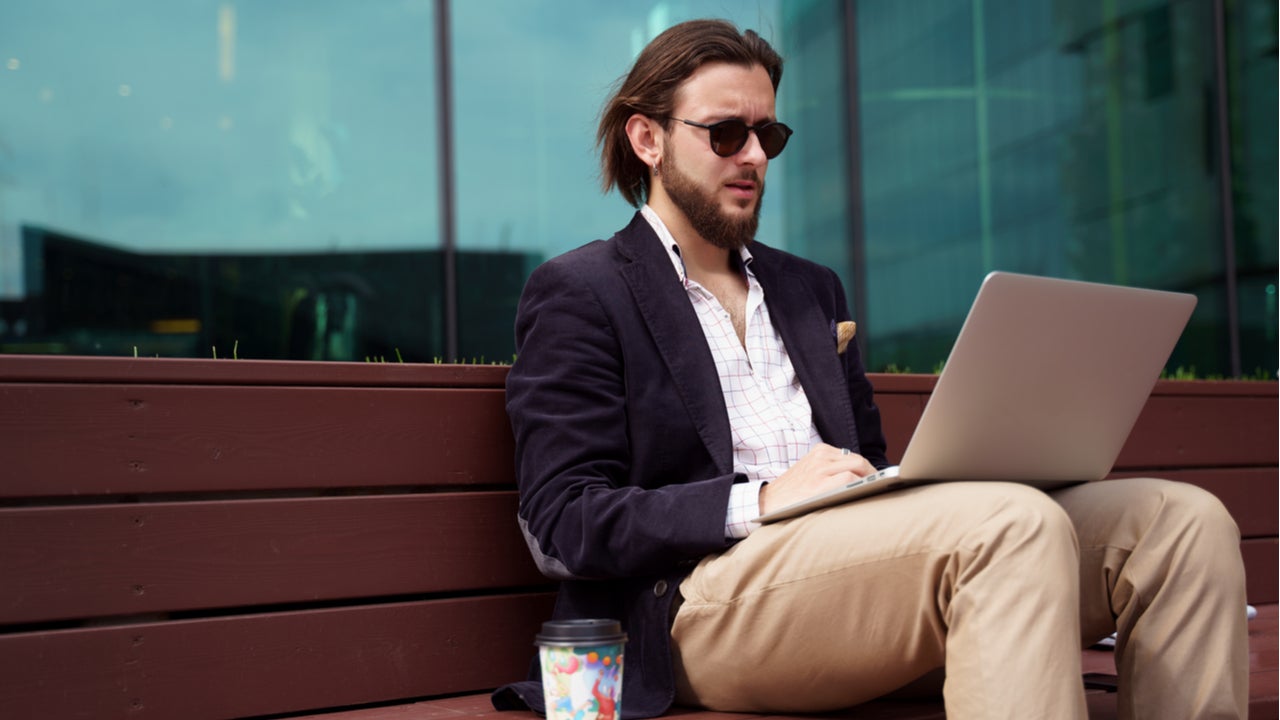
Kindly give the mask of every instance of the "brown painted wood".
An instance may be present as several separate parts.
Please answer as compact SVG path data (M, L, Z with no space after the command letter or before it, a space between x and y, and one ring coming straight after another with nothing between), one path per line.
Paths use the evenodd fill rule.
M356 385L502 388L509 368L503 365L402 363L373 363L163 358L122 358L54 355L0 355L0 381L93 383L279 385L351 386ZM1153 395L1277 395L1277 383L1269 381L1207 381L1159 380L1153 390ZM888 393L930 393L937 382L937 375L870 373L869 377L878 395Z
M0 509L0 563L5 579L0 585L0 625L100 616L459 591L546 584L531 560L515 521L518 500L514 491L495 493L404 495Z
M1275 537L1244 540L1241 547L1245 568L1248 603L1256 604L1268 604L1280 601L1280 544Z
M0 586L0 625L168 611L305 602L533 585L545 582L533 566L513 520L516 504L514 493L459 494L0 509L0 567L6 568L6 583ZM1249 570L1252 602L1273 602L1263 591L1275 588L1275 511L1256 512L1258 523L1271 522L1270 532L1244 545Z
M486 694L474 694L425 701L305 716L308 720L438 720L443 717L531 720L537 716L527 712L513 712L499 713L493 709ZM1277 698L1275 677L1277 608L1274 604L1259 607L1259 617L1249 625L1251 656L1250 699L1250 717L1264 720L1277 717ZM923 720L942 716L940 703L880 701L857 708L821 716L829 718L880 718L884 720ZM688 720L748 720L768 718L789 718L783 715L735 714L696 711L676 708L668 716ZM1103 717L1115 717L1114 706L1106 707L1091 701L1091 710L1103 710ZM1085 655L1099 655L1109 662L1110 654L1086 651ZM1107 662L1099 667L1114 673L1114 663ZM804 720L803 716L791 720Z
M881 412L882 427L887 443L887 455L890 463L899 463L923 410L928 396L914 393L887 393L876 397L877 404Z
M1153 395L1160 396L1191 395L1269 397L1275 398L1280 390L1280 385L1275 381L1210 380L1158 380L1153 390Z
M225 717L322 709L484 689L522 675L532 652L527 640L550 611L551 594L504 595L502 589L541 585L514 524L510 434L503 406L504 367L0 356L0 501L0 625L0 713L17 717ZM1126 447L1117 474L1155 474L1198 484L1221 497L1241 526L1251 603L1275 602L1278 588L1276 383L1161 382ZM931 376L873 376L893 459L900 457L936 379ZM36 632L30 622L89 618L94 625L140 619L135 613L159 613L154 622ZM858 709L858 717L936 717L937 705L913 715L880 703ZM434 716L470 712L449 702L488 703L481 696L415 705ZM334 604L330 609L246 614L244 609L313 601ZM165 611L214 609L226 617L163 621ZM389 602L436 592L487 593L486 597ZM317 497L389 491L398 495Z
M1115 465L1118 471L1195 467L1276 467L1280 456L1280 404L1277 398L1277 382L1201 381L1158 381ZM871 375L881 408L892 461L900 458L936 381L934 375Z
M896 393L919 394L929 395L937 383L937 375L927 374L870 373L868 377L874 388L877 398L882 395Z
M326 471L359 472L361 450L388 461L381 464L392 470L355 483L362 485L401 486L408 484L485 482L496 474L509 483L509 439L501 390L272 387L0 384L0 446L15 477L0 485L0 498L69 492L79 494L220 490L230 485L243 488L333 487L352 481ZM1269 383L1164 383L1157 388L1117 462L1118 470L1206 467L1276 466L1278 434L1275 394ZM927 397L919 393L930 383L917 376L887 376L880 399L892 458L899 458ZM491 467L471 471L432 464L424 469L425 479L416 471L433 439L446 447L502 461ZM285 459L272 450L287 445L295 454ZM50 485L72 479L72 488Z
M1156 382L1152 391L1152 396L1175 396L1180 395L1209 396L1276 396L1280 390L1280 385L1275 381L1205 380L1162 380ZM885 393L931 393L936 384L937 376L929 374L869 373L868 377L876 390L877 395Z
M1269 397L1253 397L1233 395L1159 395L1150 397L1116 463L1116 469L1182 467L1277 466L1279 433L1277 400L1274 394Z
M118 718L182 718L186 720L241 717L484 690L524 676L534 652L531 639L551 609L551 594L527 594L487 598L459 599L9 635L0 635L0 705L5 717L110 720Z
M296 720L439 720L443 718L474 720L536 720L537 716L530 712L497 712L492 707L487 694L475 694L427 701L306 716ZM1259 606L1259 616L1249 624L1250 669L1249 686L1249 717L1253 720L1277 720L1280 707L1277 696L1277 605ZM942 720L945 716L941 700L909 701L880 700L845 710L819 715L788 716L783 714L725 713L675 708L665 716L682 720L814 720L819 717L828 720ZM1117 718L1116 695L1094 691L1087 695L1090 720L1113 720ZM1086 650L1083 654L1085 672L1115 673L1114 654L1109 651Z
M497 389L329 388L133 385L0 384L0 457L4 458L5 479L0 483L0 498L44 496L313 488L490 485L513 485L513 444L506 415L504 392Z
M18 355L0 355L0 382L231 385L430 387L468 387L503 388L508 367L496 365L378 362L374 363L212 359L138 358Z

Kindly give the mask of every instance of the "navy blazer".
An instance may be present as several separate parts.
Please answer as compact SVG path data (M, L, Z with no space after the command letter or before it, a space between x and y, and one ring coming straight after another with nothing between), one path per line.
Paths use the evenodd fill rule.
M596 241L544 263L529 277L516 314L516 358L507 378L507 407L514 431L516 472L520 494L519 523L540 570L561 582L554 617L621 619L627 634L622 710L623 719L661 716L673 703L675 692L670 647L670 608L679 583L702 557L726 550L725 523L731 484L747 479L734 471L730 424L712 355L689 298L652 226L638 212L630 224L608 241ZM811 404L814 422L825 443L862 453L876 467L887 466L880 420L855 342L837 355L835 325L850 318L840 280L830 269L754 242L751 268L763 288L768 308ZM498 709L526 706L544 711L536 661L529 682L511 684L493 694Z

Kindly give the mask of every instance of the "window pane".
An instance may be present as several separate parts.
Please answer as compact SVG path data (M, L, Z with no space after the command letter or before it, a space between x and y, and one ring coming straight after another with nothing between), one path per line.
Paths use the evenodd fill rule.
M1194 292L1202 301L1170 365L1193 365L1203 372L1228 372L1224 263L1212 121L1213 41L1210 2L1148 0L1098 4L1018 0L921 1L863 0L857 4L863 169L865 193L870 363L874 369L893 364L927 372L943 362L984 274L995 269Z
M208 357L212 353L260 358L358 359L401 352L409 359L428 359L440 348L433 75L433 4L428 0L225 2L13 0L0 7L0 107L0 295L10 302L0 333L3 350Z
M453 5L460 308L460 351L463 356L508 359L513 351L512 319L524 277L541 261L595 239L609 237L628 222L634 210L615 193L602 194L595 134L599 111L612 88L651 38L674 23L701 17L725 17L745 29L755 29L782 53L788 63L778 100L778 116L797 130L785 153L771 163L758 238L767 243L842 263L848 245L844 218L847 190L839 87L842 68L838 30L839 2L736 2L714 1L615 3L557 0L487 0Z
M1278 177L1277 116L1277 4L1272 0L1243 0L1227 4L1228 82L1230 90L1233 190L1240 324L1242 370L1247 376L1261 370L1276 376L1277 362L1277 255Z
M835 270L843 281L851 308L854 304L857 276L853 258L852 211L850 188L849 127L846 50L844 40L845 8L842 2L787 2L782 7L783 43L787 51L779 114L797 131L771 174L776 179L781 176L786 188L782 230L788 250Z

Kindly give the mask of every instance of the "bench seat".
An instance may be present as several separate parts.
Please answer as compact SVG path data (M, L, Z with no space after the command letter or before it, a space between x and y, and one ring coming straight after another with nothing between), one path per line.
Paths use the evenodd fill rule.
M301 716L306 720L444 720L470 718L493 720L535 720L538 716L529 712L498 712L493 710L487 694L476 694L411 703ZM1250 623L1250 720L1277 720L1280 706L1277 690L1277 631L1280 626L1278 607L1273 604L1259 607L1258 617ZM940 699L921 700L881 700L837 713L800 717L795 720L811 720L816 717L844 720L946 720ZM1116 695L1092 689L1086 696L1091 720L1116 720ZM678 708L667 715L682 720L746 720L788 717L776 715L721 713L700 711ZM1108 650L1089 649L1082 654L1085 673L1115 674L1114 656Z
M490 720L536 720L538 716L530 712L498 712L493 710L487 694L475 694L410 703L301 716L304 720L445 720L470 718ZM1259 615L1249 625L1251 674L1249 717L1253 720L1277 720L1280 706L1277 689L1277 633L1280 623L1277 604L1259 606ZM816 717L844 720L946 720L940 699L919 700L881 700L837 713L798 717L794 720L811 720ZM687 720L746 720L789 717L779 715L718 713L677 708L666 716ZM1087 694L1090 720L1116 720L1116 695L1091 689ZM1082 654L1085 673L1115 674L1114 657L1109 650L1089 649Z

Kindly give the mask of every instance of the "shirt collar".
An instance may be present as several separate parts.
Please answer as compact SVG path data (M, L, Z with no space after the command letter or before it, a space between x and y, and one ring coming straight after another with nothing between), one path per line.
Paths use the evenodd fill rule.
M669 230L656 211L646 204L641 209L641 214L649 223L666 250L681 283L687 287L689 282L685 265L680 253L678 244ZM749 267L753 257L747 248L743 247L739 250L743 271L749 275L754 276Z

